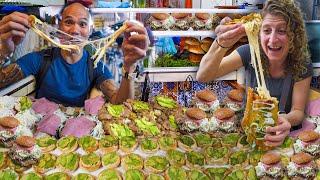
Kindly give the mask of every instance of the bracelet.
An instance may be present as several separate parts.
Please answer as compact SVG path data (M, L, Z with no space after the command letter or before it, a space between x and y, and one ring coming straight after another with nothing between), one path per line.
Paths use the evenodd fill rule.
M0 66L1 67L11 61L11 59L13 55L13 53L12 53L8 56L2 56L4 55L0 54Z
M232 47L233 46L229 47L226 47L219 44L218 39L215 40L218 46L224 49L228 49Z

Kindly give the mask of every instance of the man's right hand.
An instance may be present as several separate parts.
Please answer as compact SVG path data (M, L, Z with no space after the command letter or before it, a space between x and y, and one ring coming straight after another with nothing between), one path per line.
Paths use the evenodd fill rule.
M221 46L226 47L231 47L240 39L245 36L246 36L245 29L243 25L239 23L237 24L225 25L232 20L230 19L232 18L226 17L221 20L220 25L216 27L215 32L216 33L218 42Z
M16 12L15 12L3 17L0 22L0 52L2 56L7 56L12 53L15 49L17 45L21 43L30 27L29 20L28 22L29 17L27 14Z

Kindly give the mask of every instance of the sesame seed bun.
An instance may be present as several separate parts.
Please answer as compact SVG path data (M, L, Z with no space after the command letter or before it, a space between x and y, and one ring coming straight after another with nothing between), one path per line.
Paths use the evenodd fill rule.
M200 47L202 46L190 46L189 48L188 46L188 51L195 54L201 54L201 55L205 54L205 51Z
M298 136L298 138L304 142L308 142L316 140L320 138L320 134L312 130L304 130L306 131L302 131Z
M214 115L217 119L221 120L228 119L234 116L235 114L235 113L232 109L228 108L221 108L217 109L214 113Z
M268 165L275 164L279 162L280 162L281 159L280 154L273 152L269 152L265 154L261 157L260 161L265 164Z
M187 108L186 115L191 118L196 120L200 120L206 118L206 113L200 109L198 108L189 108L188 110Z
M298 153L294 155L291 157L291 161L297 164L305 164L310 162L311 160L312 162L313 157L310 155L306 153L302 152Z
M232 100L233 100L237 101L242 102L244 97L242 96L244 96L244 92L242 90L238 89L233 89L227 93L227 96Z
M171 14L174 18L178 19L182 19L189 16L191 14L189 13L173 13Z
M168 19L170 15L166 13L152 13L151 16L158 20L163 20Z
M19 120L16 119L16 118L8 116L0 118L0 125L5 128L9 128L11 129L16 127L20 124Z
M186 45L199 46L200 44L200 42L197 38L193 37L188 37L187 39L186 37L185 43Z
M201 47L205 52L209 52L208 51L210 48L214 40L212 38L208 37L207 37L203 39L202 39L201 43Z
M189 53L189 56L188 57L190 62L196 63L196 64L201 62L203 56L204 55L200 54Z
M210 18L210 14L208 13L195 13L195 17L197 17L199 19L204 20L208 20Z
M217 99L217 95L216 97L215 93L208 89L203 89L205 90L201 90L197 92L196 93L196 97L200 99L201 100L209 102L215 101Z
M34 138L30 136L21 136L17 138L16 141L17 144L23 147L28 147L26 148L32 147L34 146L36 142L35 138Z

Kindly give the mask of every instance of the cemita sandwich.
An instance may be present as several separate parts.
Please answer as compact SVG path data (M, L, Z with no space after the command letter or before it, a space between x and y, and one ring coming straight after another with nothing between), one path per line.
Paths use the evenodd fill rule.
M50 136L45 136L43 137L37 138L36 141L37 144L41 149L43 153L52 151L56 148L56 144L57 140L54 138Z
M194 103L196 107L206 112L210 112L208 113L215 111L218 107L219 109L219 101L217 98L216 94L212 91L208 89L204 89L196 92L193 101L193 105Z
M259 178L266 178L268 177L272 179L278 179L284 176L284 169L282 165L281 160L280 154L272 152L268 152L262 156L260 161L256 167L255 168L256 173Z
M171 165L174 166L180 167L184 165L185 165L185 154L182 152L178 150L175 150L171 149L167 151L167 157Z
M162 136L161 138L160 136L159 143L160 149L166 151L170 149L176 149L177 147L177 143L175 139L173 137L169 136Z
M227 94L227 96L224 100L224 102L225 106L231 109L236 112L238 112L243 109L244 105L243 101L244 97L244 91L240 89L232 89L234 90L230 90Z
M210 178L205 174L199 170L196 170L194 169L188 172L188 174L189 180L200 180L198 179L205 180L210 180Z
M166 13L152 13L150 17L146 22L150 26L152 30L167 30L173 25L174 21L173 17Z
M121 164L126 170L131 169L137 169L141 170L143 167L143 160L141 156L137 154L130 154L126 155L126 156L122 158L121 163Z
M301 152L296 154L291 157L291 161L288 165L287 168L288 176L291 178L309 179L313 179L315 176L316 171L315 173L316 168L314 163L313 161L313 157L310 155L306 153Z
M57 143L57 147L61 152L66 153L72 152L76 150L78 147L78 145L77 138L73 136L65 136L67 137L60 138Z
M151 156L146 159L144 165L145 169L149 172L156 173L160 173L165 171L169 166L169 162L165 157L159 156Z
M235 113L232 109L228 108L220 108L215 111L213 117L209 120L212 121L212 124L216 124L219 130L223 131L224 132L234 132L236 129L236 121L235 123L236 118Z
M95 153L91 153L81 156L80 161L80 166L81 168L91 172L94 171L98 170L100 168L101 164L100 156Z
M213 24L212 17L209 13L195 13L195 17L194 15L193 19L192 23L193 22L192 26L193 30L211 30L213 29L212 24Z
M67 173L61 172L56 172L51 174L50 174L45 177L45 180L69 180L71 179L69 175Z
M148 175L146 179L147 180L164 180L166 179L162 176L157 174L154 174L152 173Z
M131 170L127 170L124 174L124 179L129 180L144 180L145 178L145 177L142 171L137 169L129 169Z
M18 119L17 119L13 117L8 116L0 118L0 145L2 145L5 147L12 147L12 145L17 136L16 133L17 127L18 127L20 123Z
M99 141L94 138L95 137L89 136L85 136L81 137L78 141L79 145L85 152L89 153L93 152L97 150L99 145L98 142Z
M180 131L190 133L196 131L211 132L216 130L217 128L217 124L212 121L209 122L209 121L205 112L202 110L198 108L188 108L185 113L184 117L178 120L178 124Z
M113 136L109 135L102 137L99 142L99 149L103 151L105 153L112 152L118 150L119 143L117 138Z
M56 162L56 166L60 169L65 172L70 172L74 171L78 168L80 156L76 153L71 152L69 153L63 154L59 156L58 157Z
M92 175L85 173L80 173L78 174L71 179L73 180L95 180L95 177Z
M39 163L34 166L34 170L39 173L42 174L43 174L55 168L56 160L57 158L53 154L47 153L45 154L44 154L40 157L39 162Z
M10 169L4 169L6 170L1 170L0 173L0 179L5 180L17 180L19 179L19 175L14 171Z
M23 174L20 179L21 180L42 180L43 179L42 176L33 172L29 172L31 173Z
M296 153L303 152L309 153L310 154L314 156L316 156L320 155L320 134L312 130L305 130L298 135L298 138L294 144L294 149Z
M165 179L168 180L185 180L187 179L187 175L186 170L181 167L170 166L166 171L165 174Z
M118 167L121 161L121 159L119 155L118 156L117 152L111 152L104 154L102 157L102 165L107 168L110 169L110 168L114 168Z
M19 137L18 137L13 145L13 146L9 151L9 155L11 159L13 162L22 166L27 167L37 163L41 155L41 149L36 145L36 141L33 137L29 136L21 136Z
M159 147L158 143L157 145L157 140L148 138L146 138L141 141L141 145L140 146L142 151L146 153L153 153L157 151Z
M101 171L99 174L97 179L100 180L120 180L122 179L118 171L114 169L108 169Z

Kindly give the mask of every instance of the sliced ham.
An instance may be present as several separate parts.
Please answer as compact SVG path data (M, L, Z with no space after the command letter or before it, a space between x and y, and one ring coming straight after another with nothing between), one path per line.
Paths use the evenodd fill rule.
M46 116L37 124L37 132L41 132L46 133L50 135L56 135L56 133L61 123L61 121L60 117L55 114L51 114Z
M99 110L101 109L105 102L103 98L104 97L98 96L97 97L90 99L86 100L85 103L85 107L84 105L85 111L88 114L94 115L97 115Z
M55 103L50 101L45 98L42 98L38 99L33 103L32 108L36 113L41 114L44 116L47 115L51 114L59 108L58 104Z
M79 138L86 135L89 135L91 131L96 125L96 123L82 116L81 117L70 119L67 121L63 129L62 130L61 135L62 137L70 135L74 136Z

